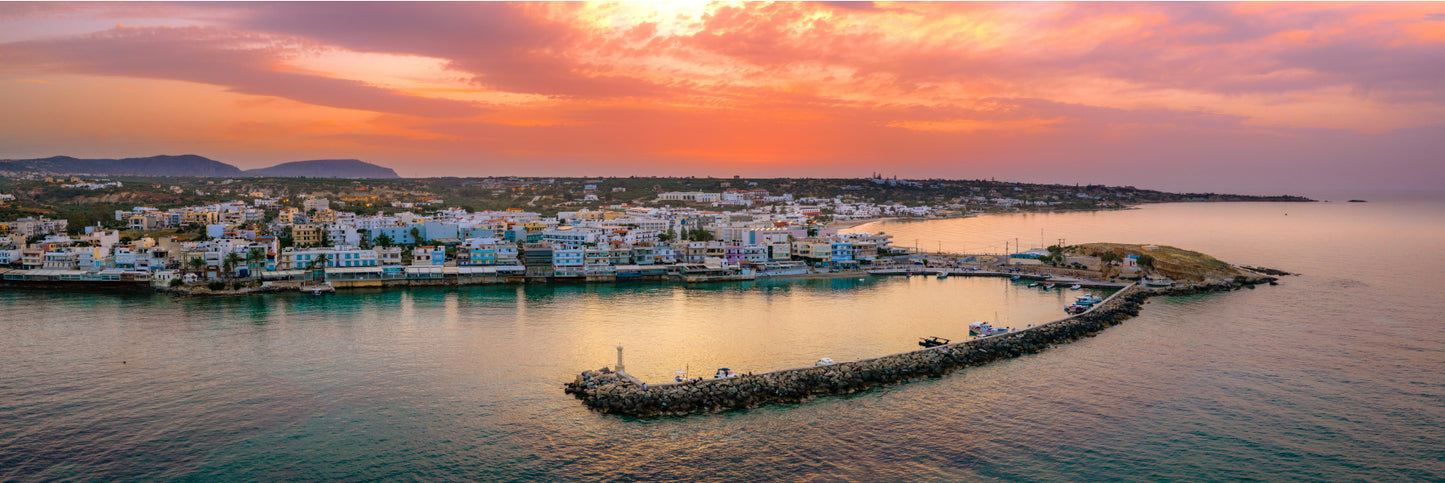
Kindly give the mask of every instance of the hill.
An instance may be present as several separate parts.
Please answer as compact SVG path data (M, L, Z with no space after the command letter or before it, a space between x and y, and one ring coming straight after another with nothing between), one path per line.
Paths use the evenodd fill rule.
M56 173L125 176L163 176L216 177L237 176L241 174L241 170L234 166L197 155L161 155L141 158L106 159L84 159L67 156L58 156L36 159L0 161L0 170L15 171L32 171Z
M1152 257L1151 271L1174 280L1185 281L1210 281L1231 280L1242 273L1232 265L1205 254L1177 248L1171 246L1110 243L1088 243L1071 247L1071 252L1091 256L1099 256L1106 252L1111 252L1122 257L1130 255Z
M11 160L0 160L0 171L9 172L117 176L224 177L254 176L263 177L363 178L372 179L399 179L399 175L392 169L352 159L296 161L269 167L244 171L232 165L197 155L160 155L156 156L118 159L85 159L66 156L57 156L46 158Z
M351 178L382 179L397 179L401 177L392 169L353 159L334 159L332 160L316 160L289 162L266 168L248 170L243 172L242 176L277 177Z

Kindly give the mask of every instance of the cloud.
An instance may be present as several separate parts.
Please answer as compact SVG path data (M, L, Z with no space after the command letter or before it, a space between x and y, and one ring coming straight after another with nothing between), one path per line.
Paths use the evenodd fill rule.
M301 47L287 40L253 34L235 33L208 28L121 28L79 37L0 44L0 72L29 72L74 73L179 80L224 86L237 93L282 97L316 105L433 117L463 116L482 112L480 108L472 103L414 97L371 86L359 81L330 78L294 72L281 68L279 61Z
M73 74L183 80L312 104L373 112L382 126L350 133L328 130L326 136L441 163L477 157L529 167L545 162L585 166L588 160L665 170L772 165L789 174L896 166L922 174L1020 167L1053 168L1072 162L1093 163L1123 172L1154 167L1161 156L1182 164L1190 174L1221 162L1241 170L1309 167L1307 159L1345 160L1337 137L1373 147L1401 132L1445 123L1445 35L1430 4L1080 3L724 3L684 5L627 3L294 3L83 5L37 8L0 6L0 18L76 18L111 20L98 32L70 35L92 23L68 24L59 33L39 32L26 41L0 44L0 73L16 77ZM384 70L388 58L416 60L425 74ZM1417 159L1428 139L1411 130L1409 159ZM261 126L241 123L237 132L265 132ZM317 53L342 52L329 63L317 61Z

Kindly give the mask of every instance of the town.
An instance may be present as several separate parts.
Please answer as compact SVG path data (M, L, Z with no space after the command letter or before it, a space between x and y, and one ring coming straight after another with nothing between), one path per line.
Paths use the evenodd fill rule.
M847 217L926 216L928 208L852 204L823 199L795 199L789 195L773 196L761 190L732 190L719 193L673 192L658 195L658 200L746 206L756 202L771 203L765 207L725 212L683 207L646 207L618 205L599 210L560 211L551 217L517 208L477 212L454 208L360 215L346 209L345 202L303 196L293 201L261 196L249 200L167 209L143 207L115 211L113 222L84 227L73 237L67 220L31 216L0 224L7 236L0 251L0 265L14 267L3 273L6 281L53 281L146 282L166 288L205 284L212 290L250 287L272 282L321 281L352 286L378 285L387 280L458 280L594 281L639 280L683 277L688 280L726 280L855 269L900 252L885 234L844 233L813 221L825 210ZM199 229L195 239L121 235L187 229Z
M886 233L849 233L841 230L876 219L956 217L987 212L1121 207L1134 192L1100 187L1051 187L1053 192L1037 193L1036 185L952 187L974 196L954 196L937 203L881 202L854 194L868 186L876 190L930 190L926 182L873 177L837 185L833 197L799 196L762 189L757 180L679 180L677 186L709 185L714 191L664 191L642 196L632 181L633 193L621 202L606 203L629 191L627 182L497 178L463 184L500 193L521 192L511 203L532 206L474 210L443 206L449 201L431 191L345 180L309 190L247 187L257 180L193 180L191 186L152 184L150 188L171 194L220 195L247 199L164 208L137 206L114 211L78 227L69 220L27 215L0 224L0 279L12 286L150 287L184 293L231 293L270 290L328 291L340 287L447 285L512 282L721 281L776 277L846 276L859 270L908 263L918 247L897 247ZM49 183L67 191L114 191L127 186L122 180L32 177L27 182ZM555 193L560 187L562 201L537 205L542 195L525 196L533 192ZM1093 204L1060 206L1082 200ZM149 180L130 180L132 188ZM932 190L948 187L934 181Z

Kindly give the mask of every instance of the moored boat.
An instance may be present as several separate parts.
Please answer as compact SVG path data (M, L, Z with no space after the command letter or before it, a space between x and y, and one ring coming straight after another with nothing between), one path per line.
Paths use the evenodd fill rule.
M1004 328L996 328L987 322L979 321L974 321L969 327L970 335L982 337L1000 334L1009 332L1009 330Z
M919 345L926 348L939 346L948 344L950 340L935 336L933 337L920 338Z
M1070 290L1072 290L1076 291L1081 289L1083 287L1079 284L1075 284L1070 287Z
M1099 303L1103 301L1103 299L1095 295L1091 294L1087 294L1076 297L1076 303L1083 305L1091 305Z

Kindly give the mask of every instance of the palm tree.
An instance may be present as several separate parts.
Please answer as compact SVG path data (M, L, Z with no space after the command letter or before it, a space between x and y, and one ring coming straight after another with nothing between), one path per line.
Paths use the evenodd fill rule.
M260 248L252 248L248 251L246 259L248 263L259 263L264 262L265 258L265 251Z
M206 265L204 259L199 257L194 257L189 260L188 264L193 271L201 271Z
M230 252L225 256L223 263L223 270L228 278L233 273L237 264L241 261L241 257L236 252Z
M319 255L316 259L312 260L308 265L308 270L314 270L320 267L324 267L326 262L328 259L328 255L323 253Z

